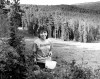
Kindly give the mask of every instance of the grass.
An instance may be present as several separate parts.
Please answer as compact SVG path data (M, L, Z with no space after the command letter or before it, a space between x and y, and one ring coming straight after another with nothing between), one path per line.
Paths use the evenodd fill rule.
M62 60L69 62L73 61L71 60L76 60L77 65L78 64L82 64L84 66L91 66L93 68L97 68L99 66L100 62L100 60L99 62L100 58L99 55L100 57L100 52L99 54L100 50L88 50L83 48L79 48L74 45L67 45L63 43L54 43L53 41L53 57L52 55L53 60L55 60L59 63L61 63ZM34 40L30 40L26 41L26 47L28 52L32 54L32 50L31 52L32 49L31 48Z

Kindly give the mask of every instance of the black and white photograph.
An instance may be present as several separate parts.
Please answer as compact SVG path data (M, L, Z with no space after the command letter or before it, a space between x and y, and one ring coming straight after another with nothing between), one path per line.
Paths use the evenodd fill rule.
M100 0L0 0L0 79L100 79Z

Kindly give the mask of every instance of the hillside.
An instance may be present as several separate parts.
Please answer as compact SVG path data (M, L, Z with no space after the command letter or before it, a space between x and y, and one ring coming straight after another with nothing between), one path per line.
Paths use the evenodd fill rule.
M23 27L27 27L31 25L29 24L35 22L35 23L40 25L45 24L51 27L48 29L52 32L49 34L53 36L51 37L60 38L65 40L69 39L69 37L73 36L77 36L77 34L75 35L73 35L75 31L74 31L76 28L77 27L80 29L77 31L81 32L79 34L79 38L75 37L75 40L78 40L82 42L84 41L85 42L96 39L93 37L95 36L93 32L92 33L92 29L93 29L97 31L95 32L99 32L96 29L98 29L99 30L100 22L99 24L100 18L100 11L98 10L92 10L88 9L80 8L76 6L70 5L23 5L25 4L21 5L21 9L25 11L25 13L24 13L22 18L23 22L22 22ZM68 26L71 30L69 30L69 31L73 30L71 34L70 35L72 36L67 37L68 31L62 30L64 29L68 30L67 28ZM40 20L39 21L39 23L36 22L36 19ZM62 32L60 32L60 30L59 31L60 33L57 32L60 28ZM86 36L87 34L88 38L83 36ZM55 29L56 27L57 29ZM97 28L95 29L93 28ZM91 32L91 36L90 34ZM34 27L35 29L35 26ZM83 28L85 29L82 29ZM67 34L64 34L65 33Z
M34 7L36 10L37 8L42 10L43 11L53 11L57 10L66 11L76 12L83 13L88 13L92 14L90 13L96 14L94 13L99 14L100 14L100 11L93 9L86 8L82 7L79 5L29 5L21 4L21 6L22 8L29 9L29 7Z
M86 9L96 10L100 10L100 1L96 2L91 2L87 3L75 4L74 6Z

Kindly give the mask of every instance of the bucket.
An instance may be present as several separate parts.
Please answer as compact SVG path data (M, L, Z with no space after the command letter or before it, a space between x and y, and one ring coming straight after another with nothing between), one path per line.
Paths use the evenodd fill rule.
M54 69L56 66L57 62L55 61L50 60L46 60L45 63L45 67L50 69Z

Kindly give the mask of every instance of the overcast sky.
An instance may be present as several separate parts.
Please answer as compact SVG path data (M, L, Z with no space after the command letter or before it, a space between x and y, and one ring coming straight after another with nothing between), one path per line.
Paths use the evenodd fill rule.
M20 3L23 4L30 4L43 5L52 5L65 4L70 4L68 5L81 3L89 2L93 2L100 1L100 0L20 0Z

